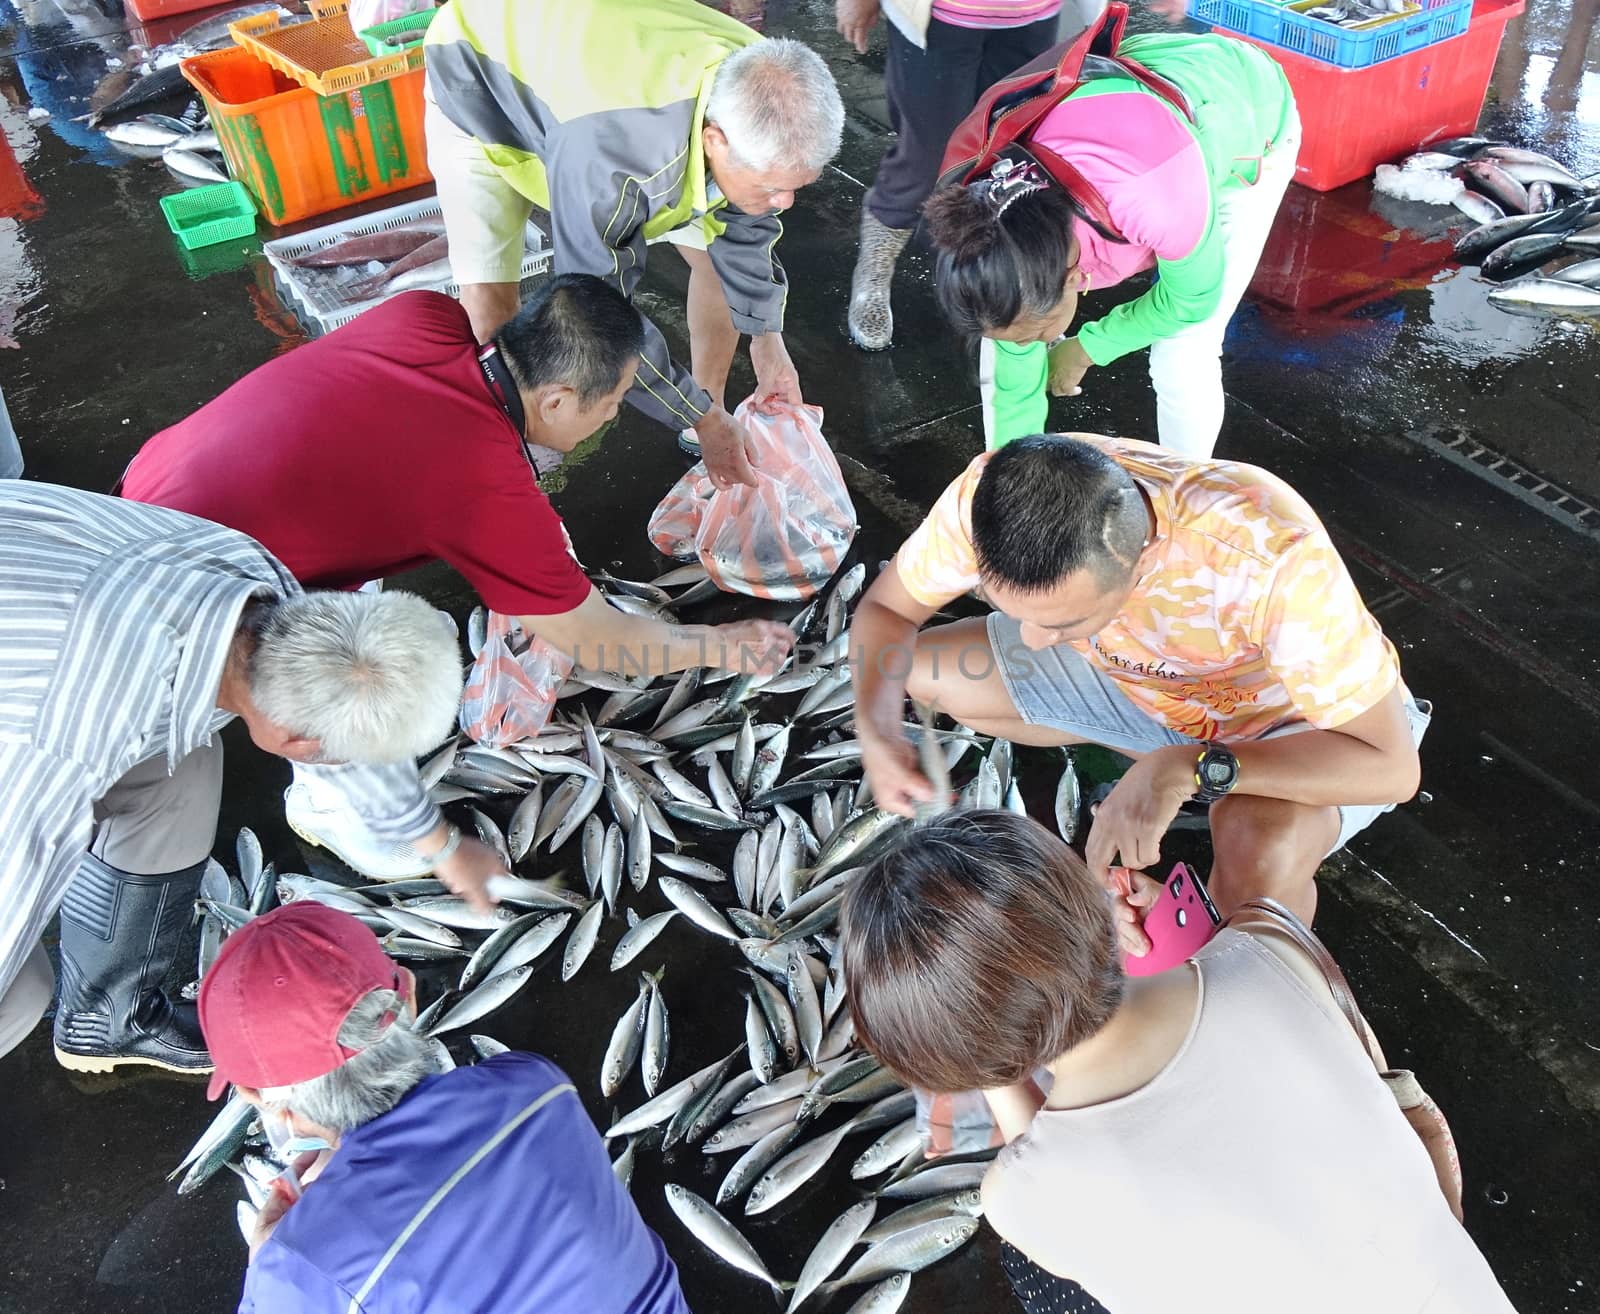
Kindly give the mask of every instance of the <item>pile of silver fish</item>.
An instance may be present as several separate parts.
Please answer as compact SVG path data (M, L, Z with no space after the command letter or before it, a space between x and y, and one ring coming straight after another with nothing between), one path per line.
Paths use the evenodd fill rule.
M1578 177L1549 155L1481 137L1463 137L1435 143L1402 161L1401 170L1445 171L1460 179L1468 189L1453 203L1479 225L1458 239L1454 254L1463 263L1476 265L1483 277L1503 285L1490 293L1490 303L1512 312L1541 315L1600 314L1600 175Z
M1381 20L1388 20L1417 11L1417 6L1407 0L1330 0L1330 2L1300 11L1304 16L1347 28L1357 28Z
M349 912L374 930L395 959L448 971L451 983L416 1016L443 1069L503 1052L506 1046L479 1031L454 1056L440 1040L473 1028L518 996L548 964L579 989L609 921L623 923L605 966L638 971L638 992L614 1024L595 1083L606 1100L621 1097L637 1071L644 1094L603 1133L621 1147L614 1170L627 1183L641 1154L691 1147L731 1160L712 1201L678 1183L666 1187L667 1204L686 1230L718 1259L788 1297L788 1310L832 1289L869 1283L853 1314L888 1314L904 1301L912 1274L959 1250L978 1231L979 1188L989 1155L927 1161L916 1123L915 1095L856 1044L835 925L847 886L908 821L872 806L854 736L848 623L867 572L855 565L790 622L802 641L782 670L761 677L698 669L656 680L576 669L559 696L557 715L538 737L499 750L452 740L420 766L431 796L504 857L509 876L493 882L500 906L481 914L432 879L344 884L301 874L274 874L250 831L239 834L237 878L215 867L202 889L199 973L203 977L226 935L279 900L314 899ZM744 996L742 1032L678 1079L663 971L641 965L659 936L691 934L728 945L728 975ZM730 1215L759 1216L819 1179L849 1141L849 1179L869 1190L826 1228L793 1282L777 1277ZM955 800L961 806L1023 808L1010 742L934 726L927 713L906 727L935 783L972 769ZM245 1183L239 1223L246 1235L275 1172L249 1105L234 1097L173 1174L187 1194L226 1165ZM699 566L682 567L648 583L595 574L614 606L662 618L717 593ZM1074 840L1083 805L1070 757L1054 793L1057 827ZM480 607L467 623L468 647L482 647L487 619ZM701 856L704 843L731 852L724 862Z
M219 140L195 102L182 118L153 112L115 123L103 130L107 139L134 152L159 152L160 159L173 173L190 183L215 183L229 181L227 166Z

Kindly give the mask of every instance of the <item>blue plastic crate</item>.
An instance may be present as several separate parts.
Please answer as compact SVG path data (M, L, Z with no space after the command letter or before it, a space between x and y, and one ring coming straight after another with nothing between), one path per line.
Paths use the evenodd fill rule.
M1410 53L1464 33L1471 22L1473 0L1420 0L1421 9L1364 28L1350 29L1309 17L1298 11L1317 7L1324 0L1296 0L1287 6L1266 0L1190 0L1188 12L1196 19L1305 56L1345 68L1364 68Z

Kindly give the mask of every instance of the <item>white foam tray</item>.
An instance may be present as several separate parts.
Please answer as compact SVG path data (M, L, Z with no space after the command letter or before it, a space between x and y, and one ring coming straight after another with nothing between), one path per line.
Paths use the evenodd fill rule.
M262 248L274 270L285 301L313 333L332 331L397 293L385 291L374 297L354 299L352 289L371 278L366 265L314 268L295 265L292 260L351 236L366 235L421 221L442 219L442 211L436 199L423 199L264 243ZM525 252L519 275L523 281L547 272L553 255L544 232L530 219L525 228ZM422 287L458 297L461 286L446 272L435 282ZM416 285L404 290L420 290Z

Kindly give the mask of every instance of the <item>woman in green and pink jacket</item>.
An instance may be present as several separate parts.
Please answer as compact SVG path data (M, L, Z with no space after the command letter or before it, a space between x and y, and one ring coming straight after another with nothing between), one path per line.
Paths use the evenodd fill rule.
M1125 242L1112 241L1083 218L1058 182L1032 164L1019 167L935 194L925 209L938 259L936 278L941 303L956 328L983 339L979 368L988 446L1045 430L1049 395L1076 395L1088 371L1149 347L1160 443L1195 459L1210 457L1221 427L1224 407L1220 355L1226 326L1250 281L1294 166L1301 131L1291 92L1278 65L1255 46L1215 35L1147 34L1126 38L1116 51L1176 84L1188 103L1192 118L1109 61L1088 60L1083 85L1042 118L1030 138L1073 165L1099 192ZM1081 326L1068 337L1080 296L1153 268L1158 278L1144 294Z

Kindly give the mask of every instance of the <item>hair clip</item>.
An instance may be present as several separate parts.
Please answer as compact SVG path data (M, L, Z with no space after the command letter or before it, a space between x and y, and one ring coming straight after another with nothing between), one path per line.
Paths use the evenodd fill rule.
M994 218L998 220L1013 203L1022 197L1047 189L1051 181L1038 166L1032 163L1020 163L1008 158L1000 158L992 167L988 177L976 185L985 188L984 195L992 209Z

